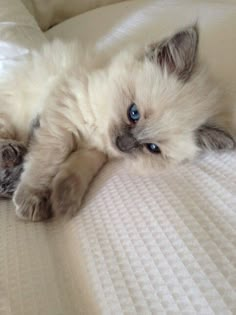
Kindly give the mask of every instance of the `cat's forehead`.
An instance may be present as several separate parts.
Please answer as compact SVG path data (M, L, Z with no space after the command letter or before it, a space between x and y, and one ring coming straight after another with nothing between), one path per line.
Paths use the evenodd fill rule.
M133 83L134 92L136 99L142 103L149 103L150 105L158 103L170 101L175 98L182 87L183 83L178 80L175 76L169 75L158 68L153 66L150 62L143 62L141 66L136 68L134 72L133 77L134 85Z
M183 102L181 95L179 95L179 86L170 80L161 80L163 81L155 80L147 83L144 79L143 82L138 84L134 88L134 101L144 117L148 118L152 118L154 116L159 117L175 115L175 111L179 110L179 108Z

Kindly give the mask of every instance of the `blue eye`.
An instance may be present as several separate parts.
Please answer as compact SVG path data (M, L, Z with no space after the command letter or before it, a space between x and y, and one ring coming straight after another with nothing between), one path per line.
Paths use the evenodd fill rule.
M140 114L135 103L132 103L129 108L128 111L128 117L130 121L134 123L137 122L140 118Z
M155 144L151 143L147 143L149 144L146 144L147 149L152 153L156 154L161 153L161 151L159 147Z

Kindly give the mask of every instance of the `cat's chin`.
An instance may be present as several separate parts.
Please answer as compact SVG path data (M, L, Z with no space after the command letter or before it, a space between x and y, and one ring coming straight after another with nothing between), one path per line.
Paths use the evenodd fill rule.
M134 158L124 158L122 164L125 169L128 173L132 175L145 176L151 177L154 176L158 176L163 173L167 171L172 169L172 167L176 167L176 163L168 163L170 162L160 160L155 162L151 159L141 158L138 157Z
M117 147L112 146L108 148L107 149L106 155L107 153L109 159L112 160L118 160L122 162L122 167L124 167L127 171L127 173L143 176L154 176L161 173L161 172L166 170L167 166L170 167L169 163L168 162L161 159L157 159L159 160L154 162L154 160L153 159L145 158L136 154L129 153L120 151Z

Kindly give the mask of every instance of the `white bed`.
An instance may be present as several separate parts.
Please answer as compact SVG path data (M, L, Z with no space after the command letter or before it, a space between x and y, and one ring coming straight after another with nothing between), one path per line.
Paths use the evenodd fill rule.
M73 220L42 223L26 223L16 219L11 201L1 201L0 216L0 315L50 315L105 314L109 315L158 314L236 314L236 151L218 154L206 154L195 161L150 178L127 174L120 163L107 164L94 181L81 210ZM190 23L198 18L201 32L201 53L208 58L210 66L222 85L228 89L228 94L236 105L236 1L126 1L101 8L78 15L42 33L33 18L19 1L0 0L0 66L2 73L32 47L38 47L45 41L57 37L66 39L77 38L85 42L96 42L98 49L116 50L131 40L144 41L162 36L180 26Z

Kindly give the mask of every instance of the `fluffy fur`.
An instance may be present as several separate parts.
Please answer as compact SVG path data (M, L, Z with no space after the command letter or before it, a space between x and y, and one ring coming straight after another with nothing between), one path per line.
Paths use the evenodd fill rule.
M141 171L160 169L165 166L192 159L200 152L201 148L220 149L233 148L235 144L232 127L229 131L219 117L226 116L222 95L209 76L205 66L197 57L198 33L197 27L193 26L180 31L169 38L143 48L131 47L105 61L97 57L93 51L86 55L78 43L67 44L57 41L47 45L39 52L35 52L0 82L0 137L6 139L14 139L27 145L33 122L39 118L40 124L33 137L24 167L24 171L14 197L17 215L22 218L36 221L48 218L53 214L68 212L75 213L78 209L89 184L94 176L108 158L124 158ZM135 123L130 122L126 113L131 103L137 104L141 119ZM146 143L157 144L161 152L155 155L147 150Z

